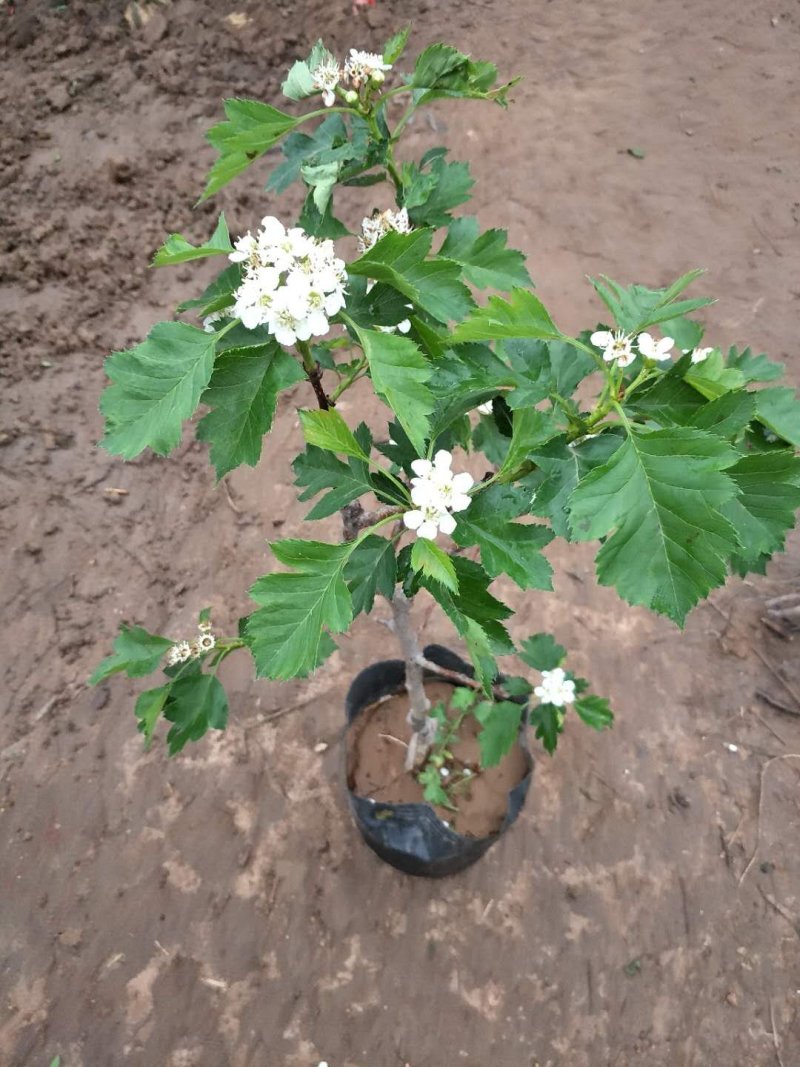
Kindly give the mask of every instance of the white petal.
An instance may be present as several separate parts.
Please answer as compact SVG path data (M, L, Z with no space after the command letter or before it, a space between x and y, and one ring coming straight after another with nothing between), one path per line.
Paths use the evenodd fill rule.
M623 368L628 366L635 361L635 353L629 351L628 353L620 355L617 360L618 365Z
M415 530L419 528L423 522L423 515L421 510L411 510L403 514L403 520L404 524L408 529Z
M268 243L276 243L285 237L286 231L282 223L275 216L265 216L261 221L262 234L260 236L262 240Z
M449 471L452 461L452 455L449 451L441 449L434 455L434 466L439 471Z
M470 473L465 472L454 475L452 482L452 487L455 493L466 493L474 485L474 478Z
M640 352L648 358L655 358L656 344L651 334L647 332L642 332L638 337L637 341Z
M436 539L438 532L437 523L427 520L422 522L417 531L417 536L425 539L434 540Z
M453 512L460 512L465 510L471 505L471 497L463 494L454 494L451 498L449 506Z
M661 358L665 358L665 354L670 352L674 344L674 339L670 337L664 337L658 342L657 347L658 351L663 354Z
M428 459L419 459L412 461L411 468L415 474L421 477L429 476L433 469L433 465Z
M613 339L613 334L608 331L596 331L589 337L592 344L600 348L605 348L610 344Z
M410 331L411 327L411 323L407 318L397 324L397 330L402 334L406 334Z
M439 517L438 524L442 532L449 536L456 529L456 520L449 514L445 512Z

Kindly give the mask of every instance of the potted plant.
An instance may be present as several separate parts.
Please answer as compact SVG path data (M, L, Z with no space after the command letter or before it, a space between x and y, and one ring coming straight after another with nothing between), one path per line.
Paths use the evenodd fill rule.
M289 71L282 92L298 105L291 114L255 100L232 99L207 137L218 153L202 198L209 198L276 144L285 156L266 186L277 194L297 180L306 188L302 211L295 227L269 216L232 242L224 217L200 247L172 234L153 258L156 268L221 255L226 266L202 294L178 307L201 320L159 323L139 346L111 355L101 408L106 420L105 449L129 460L148 449L167 455L201 406L197 437L208 444L217 479L262 457L281 391L305 380L309 387L298 414L306 446L292 464L301 500L313 500L309 521L341 513L343 536L337 543L289 538L270 545L277 565L249 590L254 605L234 635L219 635L207 611L199 613L197 633L175 639L123 624L112 654L94 671L94 684L120 671L135 679L163 669L163 678L136 701L137 722L148 743L164 718L170 754L227 723L228 703L216 670L236 650L252 655L258 677L285 679L308 676L336 650L334 637L385 597L401 657L364 667L347 694L347 774L351 805L367 842L388 861L415 874L449 874L475 860L515 818L526 796L532 765L524 733L528 723L551 754L569 714L600 730L613 722L609 704L563 666L566 653L550 634L515 635L511 612L490 587L503 575L524 590L550 590L552 570L542 551L552 539L598 542L597 575L626 601L666 615L681 627L691 608L734 573L762 572L792 526L800 500L800 407L792 390L774 383L782 368L762 355L704 345L704 327L690 316L712 301L684 294L701 272L694 269L661 289L590 278L603 307L602 322L574 337L562 332L533 291L525 263L500 230L481 231L474 217L453 213L470 199L470 171L437 147L414 163L395 154L414 112L441 97L479 99L506 107L513 82L498 86L496 68L440 43L424 49L405 76L396 69L409 35L404 29L378 55L352 50L343 63L319 44ZM423 646L411 623L410 602L423 593L439 603L467 650L468 661L439 646ZM380 429L347 424L336 404L359 381L372 390L387 416ZM355 235L333 212L339 186L363 189L365 216ZM524 672L500 671L496 658L517 655ZM478 301L486 289L508 293Z

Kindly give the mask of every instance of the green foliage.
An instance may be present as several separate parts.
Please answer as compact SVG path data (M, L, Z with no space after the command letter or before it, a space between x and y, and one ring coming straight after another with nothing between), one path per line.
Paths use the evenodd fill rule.
M233 250L226 221L223 213L221 213L216 227L209 241L200 246L194 246L181 235L177 234L170 235L164 245L155 253L152 266L159 266L174 265L193 260L221 254L226 255Z
M473 304L468 288L460 281L461 270L458 264L440 256L428 258L434 231L421 229L408 234L389 232L358 259L348 265L348 273L386 282L439 322L458 321Z
M368 613L372 611L375 595L379 594L391 599L397 579L397 564L392 541L375 535L369 534L356 545L345 566L343 574L352 598L354 616L362 612Z
M736 463L737 453L716 436L701 430L675 428L652 431L632 431L607 463L586 475L572 493L570 509L573 534L579 540L606 538L596 558L600 584L613 585L624 599L666 614L681 627L690 608L726 579L726 562L739 545L735 529L719 509L736 495L735 483L723 471Z
M535 736L541 741L548 754L552 755L557 747L559 735L563 732L565 716L562 709L547 703L533 706L529 713L529 723L534 729Z
M578 698L575 702L575 710L583 722L588 726L599 731L612 726L614 716L610 709L608 699L589 694Z
M335 513L373 488L366 462L351 455L346 464L331 453L315 446L309 446L291 463L295 474L295 484L305 489L298 499L305 502L325 489L331 489L314 506L305 518L309 520L321 519Z
M796 448L800 448L800 402L794 389L784 387L776 387L759 390L756 394L756 410L758 420L772 432Z
M461 97L493 100L506 107L508 92L518 79L497 88L493 88L497 78L497 69L492 63L474 61L453 47L441 44L434 44L424 49L418 58L412 76L410 84L414 90L414 99L419 106L441 97Z
M501 349L512 369L512 381L515 387L506 397L508 405L513 409L535 405L555 394L565 398L570 397L579 383L598 368L591 356L570 344L558 341L543 342L539 340L520 339L504 341Z
M173 642L159 635L152 634L138 626L129 626L122 624L118 635L113 642L113 654L105 659L94 671L89 680L89 685L95 685L117 673L123 672L130 678L142 677L156 670Z
M511 749L518 739L524 707L515 702L507 701L490 702L486 700L475 710L483 727L478 736L481 758L481 766L485 768L496 766Z
M784 370L783 365L769 360L765 354L753 355L750 348L746 348L740 352L735 346L729 349L727 360L728 365L739 371L748 383L756 381L762 382L775 380L781 377Z
M712 303L712 299L700 298L678 301L677 297L695 280L703 274L703 270L693 270L684 275L671 285L662 289L652 290L640 285L633 285L626 288L604 276L590 280L598 294L611 312L618 327L628 334L637 334L655 325L680 317Z
M428 579L440 583L453 593L458 593L458 581L451 557L430 540L423 538L417 538L412 547L411 554L411 565L414 570L422 572Z
M396 33L388 40L382 51L383 61L388 64L395 64L405 50L412 26L408 25Z
M168 690L163 708L164 717L172 724L167 734L167 742L170 755L174 755L182 749L188 741L198 741L210 728L223 730L227 724L228 712L228 700L222 685L215 675L203 674L198 671L175 679L166 689Z
M460 264L468 281L480 289L491 288L507 291L517 287L531 286L531 280L525 265L525 256L520 252L506 247L508 233L503 230L489 230L480 235L477 218L466 216L454 220L449 226L446 239L440 251L442 255Z
M270 432L276 408L278 393L302 380L305 376L300 364L270 338L270 343L249 349L229 349L217 358L209 385L200 399L211 409L197 425L197 438L211 444L211 457L218 479L242 464L255 466L260 458L264 436Z
M314 46L307 60L301 60L294 63L281 87L284 96L293 101L299 101L311 95L316 91L313 85L313 71L322 63L334 59L332 55L324 46L322 41L318 40Z
M210 283L199 297L185 301L178 305L177 312L182 312L192 309L198 309L198 314L202 317L231 307L234 302L234 292L242 283L242 269L240 263L231 263Z
M116 352L106 361L105 370L112 384L106 388L99 407L106 420L106 432L102 445L111 453L130 460L148 447L160 454L166 454L179 443L183 424L195 411L211 376L215 346L214 335L181 322L164 322L153 327L144 342L129 350Z
M201 200L207 200L243 171L302 120L288 115L269 105L257 101L242 99L230 99L225 101L224 108L227 120L216 125L208 131L207 139L220 155L211 170Z
M498 479L503 480L513 479L530 468L529 455L537 448L542 446L557 434L558 428L550 412L544 412L534 408L520 408L513 412L511 439L508 450L498 472Z
M273 573L260 578L250 590L250 596L260 607L249 617L245 626L245 639L254 657L258 676L281 679L304 676L317 667L336 647L328 632L339 633L345 631L353 617L352 599L342 573L354 546L352 542L341 545L291 539L273 543L271 547L277 559L292 570L286 573Z
M299 415L305 439L309 445L336 453L340 453L363 460L369 459L361 445L338 412L332 409L330 410L300 410Z
M552 568L540 550L552 540L552 532L542 525L522 524L511 521L527 512L525 493L505 485L495 485L477 495L468 509L457 516L457 524L453 537L457 544L464 546L479 545L481 553L481 561L487 573L493 578L505 573L521 588L552 589Z
M466 320L457 325L453 333L453 343L500 340L506 338L531 338L547 340L558 340L562 336L544 306L532 292L517 287L511 293L508 301L496 296L491 296L486 306L475 310Z
M422 455L429 430L429 417L434 408L433 395L427 385L432 373L432 369L417 346L409 338L356 327L356 331L368 363L375 391L392 409L414 447L417 455Z
M448 225L452 220L452 209L469 200L474 181L470 174L468 164L461 162L446 163L446 149L436 148L426 153L419 165L408 163L403 165L402 174L403 190L402 197L410 219L415 226L439 227ZM443 248L441 254L448 255Z
M137 721L139 731L144 734L146 742L149 744L152 738L157 721L162 712L172 685L168 684L142 692L137 699L134 710Z
M782 449L766 453L746 455L726 471L738 490L738 496L723 505L721 511L735 527L741 546L733 554L733 567L742 575L757 568L762 558L783 549L786 532L794 526L796 513L800 505L800 459L793 452Z
M552 670L561 665L566 655L566 649L555 641L552 634L542 632L533 635L523 642L518 653L521 659L530 666L539 671Z

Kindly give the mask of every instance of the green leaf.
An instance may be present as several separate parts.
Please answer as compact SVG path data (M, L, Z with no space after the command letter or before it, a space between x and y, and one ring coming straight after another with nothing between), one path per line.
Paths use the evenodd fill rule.
M329 410L300 410L299 415L305 439L308 444L335 453L340 453L363 460L368 459L357 439L340 414L335 409Z
M212 445L210 455L218 479L242 464L256 466L261 456L263 437L270 431L276 409L278 393L302 380L304 373L299 363L275 342L246 350L230 349L217 358L209 385L200 400L211 408L197 426L197 438Z
M331 453L310 445L304 452L297 456L292 465L296 477L295 484L306 489L298 498L305 502L327 487L332 490L319 500L305 518L312 521L329 516L373 489L367 466L364 462L351 457L346 465Z
M210 172L200 201L208 199L244 170L256 159L303 120L288 115L269 105L254 100L230 99L223 102L227 120L216 125L208 131L207 139L220 155Z
M481 768L496 766L513 747L518 739L523 709L521 705L507 700L490 704L491 712L481 717L482 729L478 736L481 758Z
M431 367L413 341L404 337L356 327L357 335L368 361L375 391L381 396L393 411L419 455L423 455L425 442L429 432L429 417L434 408L434 397L427 385L432 373Z
M419 105L440 97L462 97L494 100L503 106L507 105L507 92L518 80L493 89L497 76L497 69L493 64L481 61L472 61L470 57L450 46L442 44L434 44L425 49L418 58L409 84L415 89L414 100Z
M253 654L258 676L281 679L304 676L316 668L336 647L326 630L337 634L347 629L353 617L352 599L343 577L343 569L354 547L354 543L340 545L298 540L285 540L271 544L278 561L294 569L288 573L273 573L260 578L250 590L250 595L260 608L248 617L245 629L245 638Z
M577 699L574 704L575 710L583 722L588 726L599 731L612 726L614 718L607 699L590 694Z
M739 491L738 497L724 504L721 510L734 526L742 547L733 555L734 568L743 575L760 563L763 556L769 557L783 549L786 532L794 527L800 502L800 459L791 450L779 450L770 452L746 455L727 471Z
M525 494L506 486L494 485L475 495L469 509L458 514L453 540L461 546L479 545L481 553L481 561L488 574L494 579L504 572L521 588L552 589L552 568L540 550L554 538L552 532L542 525L521 524L510 521L526 511Z
M560 435L540 446L533 448L529 454L529 459L536 464L536 470L525 478L523 484L533 490L529 509L532 514L549 519L555 534L571 541L571 535L567 515L567 506L572 493L581 478L591 470L607 461L624 439L615 432L606 431L597 436L570 443L564 435Z
M487 643L487 649L499 654L511 654L514 647L502 622L513 614L512 610L489 593L490 577L481 566L470 560L455 556L451 558L458 583L458 592L454 593L421 572L420 583L430 592L443 608L460 634L469 642L480 640L480 635L469 623L476 624Z
M771 381L782 377L784 370L784 365L769 360L765 354L753 355L749 346L741 352L734 346L729 349L727 360L728 365L738 370L744 377L747 382L760 381Z
M240 286L242 282L242 265L238 263L231 263L210 283L199 297L182 302L176 309L178 313L197 308L201 317L226 309L234 304L234 293Z
M332 203L329 202L324 212L320 213L314 201L314 192L313 188L308 194L297 224L310 235L322 239L336 239L350 235L348 228L337 218L332 213Z
M551 439L559 432L551 412L545 412L532 408L521 408L513 411L512 434L509 449L497 474L500 480L509 480L517 476L520 468L528 461L531 453Z
M786 387L773 387L760 390L756 393L756 414L760 422L779 437L800 449L800 402L794 390Z
M438 767L430 762L417 776L417 780L423 787L423 797L430 804L456 810L442 783Z
M166 454L179 443L183 424L195 411L212 372L215 343L214 335L181 322L164 322L153 327L146 340L130 350L114 352L105 363L106 372L112 383L103 394L99 407L106 420L106 434L101 445L111 453L130 460L148 447L158 454Z
M563 710L551 704L539 704L529 709L528 720L535 731L535 736L541 740L546 751L551 755L556 751L559 734L563 732L564 718Z
M732 440L742 432L755 415L756 401L754 394L742 391L728 392L697 409L686 424L712 432L728 440Z
M497 296L491 296L486 306L475 310L465 321L456 326L451 339L453 343L469 341L488 341L506 338L533 338L556 341L562 337L543 305L533 293L518 287L511 292L508 302Z
M416 571L420 571L428 578L441 584L454 593L458 593L458 581L451 557L431 541L425 538L417 538L412 547L411 554L411 566Z
M393 543L388 539L371 534L358 543L351 555L344 569L344 578L349 588L352 599L354 616L362 612L369 613L373 607L375 595L379 593L385 597L391 598L397 579L397 567Z
M513 380L516 386L507 396L507 402L512 409L535 405L555 392L565 398L570 397L579 383L596 370L596 365L591 356L567 342L520 339L503 341L502 349L513 370Z
M174 755L184 747L187 742L199 740L210 728L223 730L227 724L228 712L228 701L224 688L215 675L198 673L176 679L168 688L169 692L163 709L164 717L173 724L166 735L170 755Z
M412 163L405 164L402 171L403 187L402 198L412 223L417 226L443 227L452 221L452 209L469 200L474 181L470 174L468 164L463 162L445 162L445 149L435 155L428 153L420 167Z
M720 508L736 494L736 486L722 471L736 462L738 454L718 437L704 431L685 428L673 428L654 431L633 431L608 462L585 475L571 497L571 523L575 539L606 538L596 558L599 583L614 586L624 599L666 614L681 627L689 610L712 589L725 583L727 558L739 547L734 527L720 514Z
M507 291L517 287L531 286L531 280L525 265L525 256L520 252L506 247L508 233L503 230L490 230L479 235L478 221L473 217L466 216L454 220L449 226L447 236L439 252L444 256L460 264L468 281L480 289L491 288Z
M324 46L322 40L318 40L312 49L308 58L294 63L281 87L284 96L293 101L299 101L318 92L313 83L313 73L321 63L335 60L333 55Z
M391 37L384 46L382 53L383 62L389 64L395 64L405 50L411 29L409 24Z
M134 709L139 731L143 733L147 743L151 741L156 723L164 707L171 688L171 682L163 686L142 692L137 699Z
M654 325L678 318L714 302L710 299L702 298L677 301L677 297L698 277L703 274L703 270L693 270L684 275L671 285L662 289L652 290L640 285L635 285L625 288L602 274L599 279L588 278L612 314L618 327L629 334L637 334Z
M279 193L285 191L293 182L301 177L303 168L334 163L341 165L354 159L357 153L355 146L350 143L346 126L340 115L335 114L328 117L315 129L310 133L292 132L283 142L281 148L285 161L272 172L268 180L266 188Z
M730 391L741 389L745 384L745 379L743 373L735 368L726 367L720 352L716 349L703 362L696 364L690 363L684 374L684 380L707 399L714 399Z
M226 255L233 251L228 229L223 212L220 214L217 225L209 241L200 246L194 246L180 234L171 234L167 239L164 245L155 253L152 264L154 267L179 264L188 261L221 254Z
M167 638L150 633L138 626L129 627L123 623L118 634L113 643L113 654L105 659L95 670L89 679L89 685L95 685L119 672L123 672L130 678L142 677L158 669L167 650L172 647L173 642Z
M420 229L408 234L390 232L359 258L348 266L348 273L367 277L391 285L415 304L443 323L460 320L474 304L468 289L460 280L461 269L458 264L439 256L426 260L432 242L433 230Z
M519 657L527 664L538 671L553 670L562 664L566 656L566 649L555 641L552 635L541 631L522 642L519 652Z

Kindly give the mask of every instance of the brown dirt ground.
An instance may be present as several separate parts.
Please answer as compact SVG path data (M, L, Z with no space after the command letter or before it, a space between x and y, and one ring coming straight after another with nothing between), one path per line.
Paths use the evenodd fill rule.
M251 681L247 663L231 660L232 726L170 762L160 745L145 754L130 711L134 687L122 682L90 693L83 682L122 617L177 636L207 602L225 624L246 610L245 588L271 565L264 539L303 529L287 464L299 435L288 397L263 464L230 477L228 498L190 437L172 458L123 464L96 449L103 355L131 343L199 283L194 269L153 274L145 263L168 229L205 235L219 203L191 211L212 153L198 145L226 93L275 97L281 72L321 32L339 47L376 45L407 18L416 24L415 48L441 36L524 77L511 116L483 105L439 105L412 127L413 151L444 141L474 165L481 222L510 228L513 245L527 249L542 298L568 329L597 315L585 271L658 284L699 263L710 267L715 344L749 341L787 363L797 383L798 255L797 126L800 14L796 0L747 5L721 0L434 2L389 0L356 19L347 0L265 3L254 0L175 0L136 35L126 29L119 2L18 3L0 7L2 435L4 710L0 732L0 1064L45 1066L59 1052L64 1067L317 1067L566 1067L800 1064L798 760L769 758L800 753L800 722L757 703L754 688L781 689L759 656L779 664L797 652L760 626L761 599L798 583L799 539L763 580L734 583L695 613L683 635L595 586L590 547L555 553L556 595L533 598L510 589L520 635L551 627L572 651L571 664L612 698L619 724L601 737L571 724L555 759L540 758L526 811L510 833L476 867L448 882L402 878L361 845L345 813L338 746L348 677L385 651L385 631L365 619L312 681L283 686ZM235 231L245 229L265 210L256 182L240 182L219 198ZM421 603L429 641L454 642L440 614ZM303 701L294 712L270 723L269 714Z

